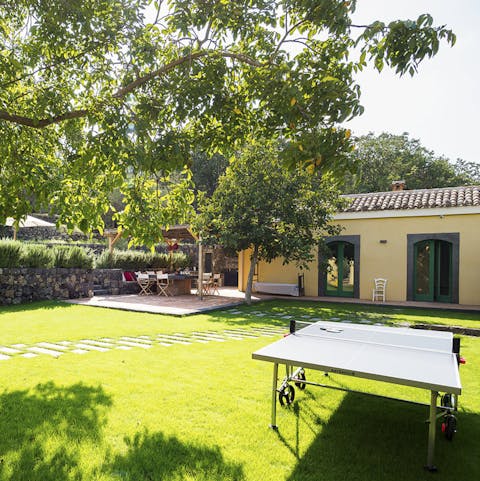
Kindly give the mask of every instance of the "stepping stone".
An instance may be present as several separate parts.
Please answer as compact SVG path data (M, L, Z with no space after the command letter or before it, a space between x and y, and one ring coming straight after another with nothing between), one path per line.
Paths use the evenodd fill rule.
M116 346L116 349L125 350L130 350L131 348L132 347L124 346Z
M66 346L69 346L73 343L70 341L60 341L56 343L62 345Z
M284 319L291 319L295 316L288 315L287 315L280 316Z
M192 336L201 338L215 341L219 342L223 342L226 340L216 335L212 335L207 333L198 333L194 332L193 334L192 332Z
M31 353L23 353L25 354L21 354L20 356L26 358L32 358L37 357L37 354Z
M333 317L333 318L328 319L331 321L340 321L341 319L337 317Z
M175 344L177 344L188 345L192 343L185 340L176 338L176 337L165 335L167 336L158 336L157 339L161 345L162 342L167 342Z
M239 330L225 330L224 332L228 334L231 334L249 338L258 338L258 335L254 333L250 333L245 331Z
M152 343L153 342L149 339L138 338L136 337L123 336L121 339L122 340L130 341L132 342L143 343L151 345Z
M36 346L28 348L28 350L38 354L46 354L54 357L58 357L62 354L64 354L62 352L40 347L34 347Z
M0 360L6 360L10 359L10 356L2 354L0 354Z
M57 350L57 349L63 351L68 350L68 347L52 343L46 342L40 342L42 343L37 343L37 346L50 349Z
M71 352L77 354L85 354L89 352L89 351L81 349L75 349L69 352Z
M208 343L211 339L207 340L204 338L198 337L194 335L192 335L192 340L196 341L194 342L204 343L204 344Z
M141 347L145 349L151 348L151 345L149 344L142 343L129 341L127 340L118 340L117 343L120 344L132 347Z
M0 353L9 354L18 354L23 352L17 349L13 349L8 347L0 346Z
M302 315L301 318L308 319L312 319L312 316L310 315Z
M84 343L79 343L74 345L80 349L88 350L89 351L91 350L101 352L106 352L110 350L110 349L102 347Z
M12 345L11 346L11 347L21 349L26 347L26 345L24 344L14 344Z
M172 343L160 342L158 344L165 347L171 347L173 344Z
M101 341L100 341L85 339L86 340L81 340L82 343L89 344L106 348L113 348L114 346L114 344Z

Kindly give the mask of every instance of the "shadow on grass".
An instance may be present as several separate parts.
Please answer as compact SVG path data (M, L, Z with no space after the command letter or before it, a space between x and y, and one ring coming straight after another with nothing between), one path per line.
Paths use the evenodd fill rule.
M452 442L446 440L440 430L440 421L438 421L435 460L439 472L433 475L422 468L426 464L428 433L428 425L424 422L428 416L428 407L388 399L348 393L330 418L324 420L308 405L304 407L301 399L292 405L295 421L288 426L280 426L277 437L296 457L298 461L287 481L338 481L366 481L371 480L410 481L438 479L445 480L461 480L480 479L479 449L480 421L478 415L467 413L458 413L459 431ZM313 428L319 433L303 455L298 452L299 437L304 432Z
M66 302L58 301L32 301L32 302L13 305L4 305L0 306L0 316L4 314L22 312L26 312L38 310L53 309L71 309L75 306Z
M198 481L241 481L245 479L241 465L225 461L219 449L215 447L207 447L191 443L185 443L174 437L167 437L160 433L150 434L146 432L137 434L132 438L126 438L125 441L128 447L128 452L125 456L118 455L114 460L111 467L112 474L120 479L140 481L164 481L186 479Z
M106 422L105 409L112 405L111 398L105 394L102 388L77 384L65 387L49 383L37 385L33 390L5 392L0 395L0 480L54 481L79 480L85 479L80 467L80 452L83 443L100 444L103 429Z
M248 306L244 305L236 308L241 314L230 314L226 311L218 311L210 314L213 318L218 317L223 321L238 325L252 324L268 324L276 326L288 326L288 320L280 318L284 315L288 315L297 320L311 321L303 316L317 317L326 320L330 319L360 321L365 319L371 322L379 322L386 325L400 323L404 315L409 323L427 323L431 322L430 318L452 324L457 320L478 322L480 328L480 313L438 309L394 307L390 306L353 304L331 303L312 301L300 301L293 299L276 299L262 301ZM260 312L265 315L256 317L256 312Z

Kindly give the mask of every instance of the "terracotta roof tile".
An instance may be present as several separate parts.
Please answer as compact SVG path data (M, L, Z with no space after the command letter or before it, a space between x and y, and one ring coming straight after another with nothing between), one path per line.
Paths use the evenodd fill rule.
M351 203L343 209L343 212L354 212L373 211L396 210L419 209L442 207L455 207L480 206L480 186L463 186L461 187L456 187L429 189L409 190L356 194L349 194L342 197L351 199Z

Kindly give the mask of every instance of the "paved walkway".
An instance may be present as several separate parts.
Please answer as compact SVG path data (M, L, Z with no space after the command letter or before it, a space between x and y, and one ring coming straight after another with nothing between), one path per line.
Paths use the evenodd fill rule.
M68 300L67 302L85 305L135 311L182 316L240 305L244 303L244 293L233 287L220 287L218 295L204 296L202 301L195 294L169 297L153 295L141 296L136 294L128 295L118 295L96 296L89 298ZM333 303L356 304L370 306L383 306L403 308L418 308L475 312L480 312L480 305L464 305L444 303L403 301L374 302L367 300L349 298L325 297L311 297L305 296L301 297L279 296L256 293L252 295L252 302L270 299L279 299L289 301L303 301Z
M114 350L149 349L156 346L169 347L176 344L189 345L196 343L205 344L233 340L237 341L261 337L278 337L286 332L285 328L265 326L248 328L235 328L216 331L195 331L187 333L178 333L132 336L124 336L116 338L83 339L79 341L68 341L40 342L32 345L20 344L15 344L8 346L0 346L0 362L17 357L32 358L42 355L50 356L56 358L68 353L80 355L92 352L108 352Z
M72 303L98 307L102 307L134 311L147 312L161 314L166 314L182 316L240 305L244 303L244 293L235 288L225 287L219 288L219 295L204 296L202 301L194 294L168 297L155 295L147 295L149 296L135 294L127 295L117 295L95 296L91 298L77 299L73 299L66 301ZM271 298L273 296L261 296L256 294L251 297L254 302L267 298Z

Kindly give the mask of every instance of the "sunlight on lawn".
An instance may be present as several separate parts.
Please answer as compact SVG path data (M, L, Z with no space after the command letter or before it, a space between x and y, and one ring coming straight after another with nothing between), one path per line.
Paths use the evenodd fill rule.
M157 345L149 349L113 350L79 355L68 353L56 359L46 356L29 359L16 357L0 363L3 386L0 399L0 480L26 479L30 481L117 480L285 481L336 480L406 480L431 479L432 474L423 472L427 440L426 416L427 408L397 401L309 387L298 394L292 406L278 410L278 433L269 429L270 413L271 364L251 360L251 352L270 343L274 338L260 337L165 347ZM69 309L54 305L12 310L4 309L0 315L0 324L6 328L9 338L54 340L67 335L89 337L107 332L111 335L153 334L166 331L221 330L232 326L287 325L288 321L277 316L287 311L282 303L267 303L253 308L241 308L238 314L216 312L209 315L173 318L89 308ZM459 430L453 442L449 442L438 432L436 458L440 470L435 479L475 479L480 475L478 439L480 435L478 399L480 395L480 338L462 337L462 349L468 363L460 368L465 393L461 396L458 416ZM428 402L428 391L331 375L327 382L409 400ZM289 311L299 316L308 312L295 303ZM308 372L309 379L326 381L321 372ZM329 316L341 317L345 314L329 306ZM265 315L258 317L250 313L255 309ZM49 318L55 328L48 329ZM14 318L15 326L7 326Z

